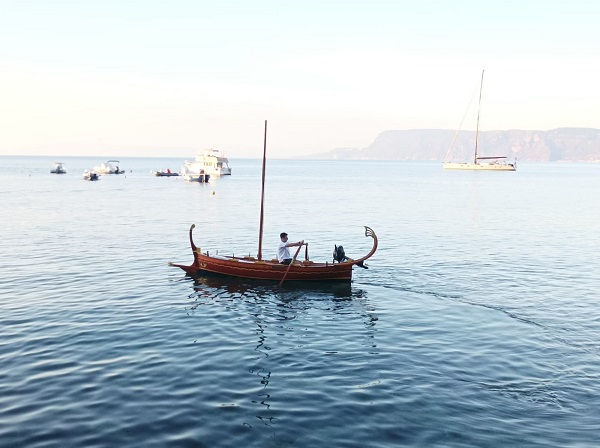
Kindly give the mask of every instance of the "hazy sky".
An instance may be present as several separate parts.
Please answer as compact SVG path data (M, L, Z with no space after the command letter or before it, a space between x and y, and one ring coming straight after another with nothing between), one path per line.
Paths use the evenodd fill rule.
M552 129L558 127L600 127L600 2L595 0L500 0L361 0L161 0L0 0L0 154L142 156L193 156L196 150L211 147L222 150L230 157L260 157L262 153L264 119L269 121L268 150L272 158L324 152L337 147L365 147L383 130L426 128L457 129L485 68L481 129ZM475 120L467 120L462 129L475 129Z

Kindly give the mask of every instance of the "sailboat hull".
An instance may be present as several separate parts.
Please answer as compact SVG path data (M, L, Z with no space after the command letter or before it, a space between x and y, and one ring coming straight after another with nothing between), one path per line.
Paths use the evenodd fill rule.
M443 164L443 169L454 170L476 170L499 171L516 171L516 167L514 164L494 163L465 163L447 162Z

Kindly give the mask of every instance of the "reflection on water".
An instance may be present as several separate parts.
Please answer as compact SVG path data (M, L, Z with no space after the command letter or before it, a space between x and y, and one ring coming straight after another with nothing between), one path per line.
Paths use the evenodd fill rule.
M266 344L268 336L266 332L268 328L267 324L261 319L260 314L251 314L255 319L256 328L255 333L258 338L258 342L254 350L257 354L254 365L249 369L249 373L258 376L260 379L261 388L257 393L258 399L252 401L252 403L259 405L260 414L256 415L256 418L266 425L272 424L278 419L270 414L270 406L269 401L271 397L267 390L272 371L264 369L261 363L269 357L268 351L272 349Z
M272 283L216 276L188 279L193 292L187 297L194 302L187 309L188 315L204 318L213 314L215 304L228 312L228 320L237 322L236 331L242 334L249 333L253 336L245 339L246 347L242 347L245 369L257 382L247 398L254 410L253 417L264 426L276 425L282 412L281 407L273 404L282 402L289 393L290 377L295 382L310 382L314 374L314 369L329 365L331 357L343 354L345 344L335 345L327 335L346 330L348 334L357 340L365 353L374 354L377 346L375 335L377 319L374 307L369 303L366 291L346 283L333 283L329 282L304 284L290 283L282 287ZM243 425L248 428L254 428L252 421L244 421ZM229 369L234 366L222 366ZM315 324L319 331L315 332Z
M282 285L266 281L209 275L193 279L195 296L208 300L225 295L230 298L262 298L266 296L277 296L283 302L303 299L308 296L318 296L324 299L329 298L335 301L358 299L364 298L366 294L364 290L354 287L348 282L289 282Z
M598 316L600 215L593 192L600 190L599 165L545 164L522 166L514 176L444 172L438 163L339 161L273 161L270 171L264 228L269 256L275 251L282 228L310 242L314 260L328 260L334 243L343 243L348 254L365 254L371 243L356 230L364 223L376 229L381 243L367 270L356 270L352 284L273 284L221 278L188 279L165 262L191 259L187 235L191 222L197 222L201 246L226 253L255 253L261 161L237 161L235 175L197 189L179 179L158 179L147 174L158 165L156 159L129 160L134 173L85 184L78 174L52 175L47 172L53 159L3 158L8 169L0 178L0 196L9 212L3 215L3 290L0 311L0 423L0 445L33 448L64 445L91 448L111 446L367 446L372 447L597 446L599 396ZM76 172L99 162L90 158L62 160ZM174 166L175 160L166 160L158 166Z

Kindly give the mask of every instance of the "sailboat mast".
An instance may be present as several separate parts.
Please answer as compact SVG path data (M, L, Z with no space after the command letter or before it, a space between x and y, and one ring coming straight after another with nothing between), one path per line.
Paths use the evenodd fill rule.
M476 131L475 148L475 152L474 163L477 164L478 158L478 133L479 129L480 113L481 106L482 88L484 73L484 69L482 72L480 85L479 100L478 111L477 122Z
M266 160L266 149L267 127L267 120L265 120L264 141L263 159L262 166L262 175L261 198L260 216L259 233L259 239L258 252L257 256L258 260L262 260L262 243L263 231L264 209L264 198L265 182Z

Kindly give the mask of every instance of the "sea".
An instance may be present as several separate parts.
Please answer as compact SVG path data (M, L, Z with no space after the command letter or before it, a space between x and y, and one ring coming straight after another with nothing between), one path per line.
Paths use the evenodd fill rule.
M151 176L151 170L180 169L181 158L119 158L124 175L103 175L98 182L84 181L82 172L106 160L102 157L0 157L1 238L0 243L0 447L63 447L600 447L600 164L519 162L517 172L444 171L440 162L267 159L262 240L260 226L262 159L229 159L233 174L201 184ZM364 225L374 229L380 245L365 269L355 267L351 284L274 284L216 277L193 279L168 263L192 263L188 232L193 223L195 244L208 253L256 256L261 242L263 258L275 258L280 232L287 232L291 241L306 240L311 261L332 261L334 245L342 245L348 257L357 258L369 252L373 240L365 235ZM67 175L49 174L55 161L65 162Z

